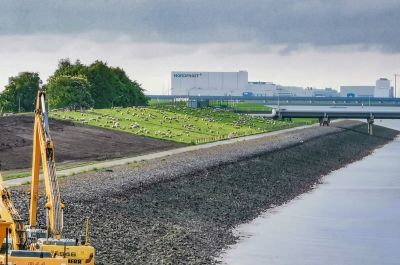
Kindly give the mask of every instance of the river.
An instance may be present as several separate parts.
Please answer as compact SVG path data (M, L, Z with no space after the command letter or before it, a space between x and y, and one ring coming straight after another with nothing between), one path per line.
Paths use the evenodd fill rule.
M374 153L360 161L351 164L324 177L321 184L311 191L284 205L267 212L250 223L239 226L234 232L242 237L239 242L224 252L220 258L223 264L236 265L259 265L263 264L284 265L300 264L313 265L353 265L400 264L400 160L400 137L376 151ZM400 130L400 121L376 121L377 124Z

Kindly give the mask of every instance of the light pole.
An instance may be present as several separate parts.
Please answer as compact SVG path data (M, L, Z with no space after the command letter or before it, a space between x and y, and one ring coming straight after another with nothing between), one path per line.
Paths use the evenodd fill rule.
M278 103L278 111L280 108L280 91L282 91L282 89L277 87L276 89L278 100L277 105Z
M266 104L267 90L265 92L264 104Z
M234 106L232 96L233 92L231 89L230 94L230 103L232 107L233 110Z

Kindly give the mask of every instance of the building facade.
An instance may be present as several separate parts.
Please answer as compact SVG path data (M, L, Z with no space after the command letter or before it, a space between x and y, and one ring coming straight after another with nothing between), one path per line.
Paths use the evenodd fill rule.
M283 86L268 82L256 81L248 82L248 71L228 72L195 72L175 71L171 73L171 95L188 96L277 96L308 97L393 97L393 88L390 87L390 80L383 78L377 80L375 86L340 86L340 93L332 88L321 89L313 88L306 88L294 86Z
M361 85L359 86L341 86L340 89L340 96L343 97L374 97L375 91L375 86L365 86Z
M374 96L376 97L380 97L384 98L391 97L391 89L390 82L388 79L384 78L381 78L376 81L376 83L374 92Z
M340 96L343 97L369 97L388 98L393 97L393 88L390 84L390 80L389 80L385 78L381 78L376 81L375 86L341 86L340 89Z
M245 90L248 84L248 75L247 71L231 72L181 72L175 71L171 73L171 95L197 95L218 96L241 96Z
M271 82L254 81L250 82L248 80L248 71L230 72L197 72L175 71L171 73L171 95L190 96L240 96L244 95L251 96L291 96L295 97L332 96L338 96L338 91L331 89L321 89L309 88L305 89L301 87L291 86L285 86L277 85Z

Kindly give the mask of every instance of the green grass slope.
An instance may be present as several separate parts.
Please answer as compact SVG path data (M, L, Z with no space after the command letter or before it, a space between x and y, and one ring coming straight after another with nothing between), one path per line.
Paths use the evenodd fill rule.
M52 118L72 121L76 123L116 130L143 136L190 144L196 144L267 132L313 123L313 120L303 119L296 119L291 122L268 120L262 118L229 112L210 109L190 109L186 107L172 106L138 107L88 110L84 112L62 111L52 111L50 117Z

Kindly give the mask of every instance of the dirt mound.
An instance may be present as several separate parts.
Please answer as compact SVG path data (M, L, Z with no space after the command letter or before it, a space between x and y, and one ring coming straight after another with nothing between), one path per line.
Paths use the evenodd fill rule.
M72 162L101 160L143 154L158 151L166 150L178 147L183 145L170 142L132 135L104 129L75 125L74 123L54 120L50 120L50 129L51 135L56 145L56 162ZM1 170L5 170L22 169L31 167L33 128L34 116L10 116L10 117L0 117L0 158Z

